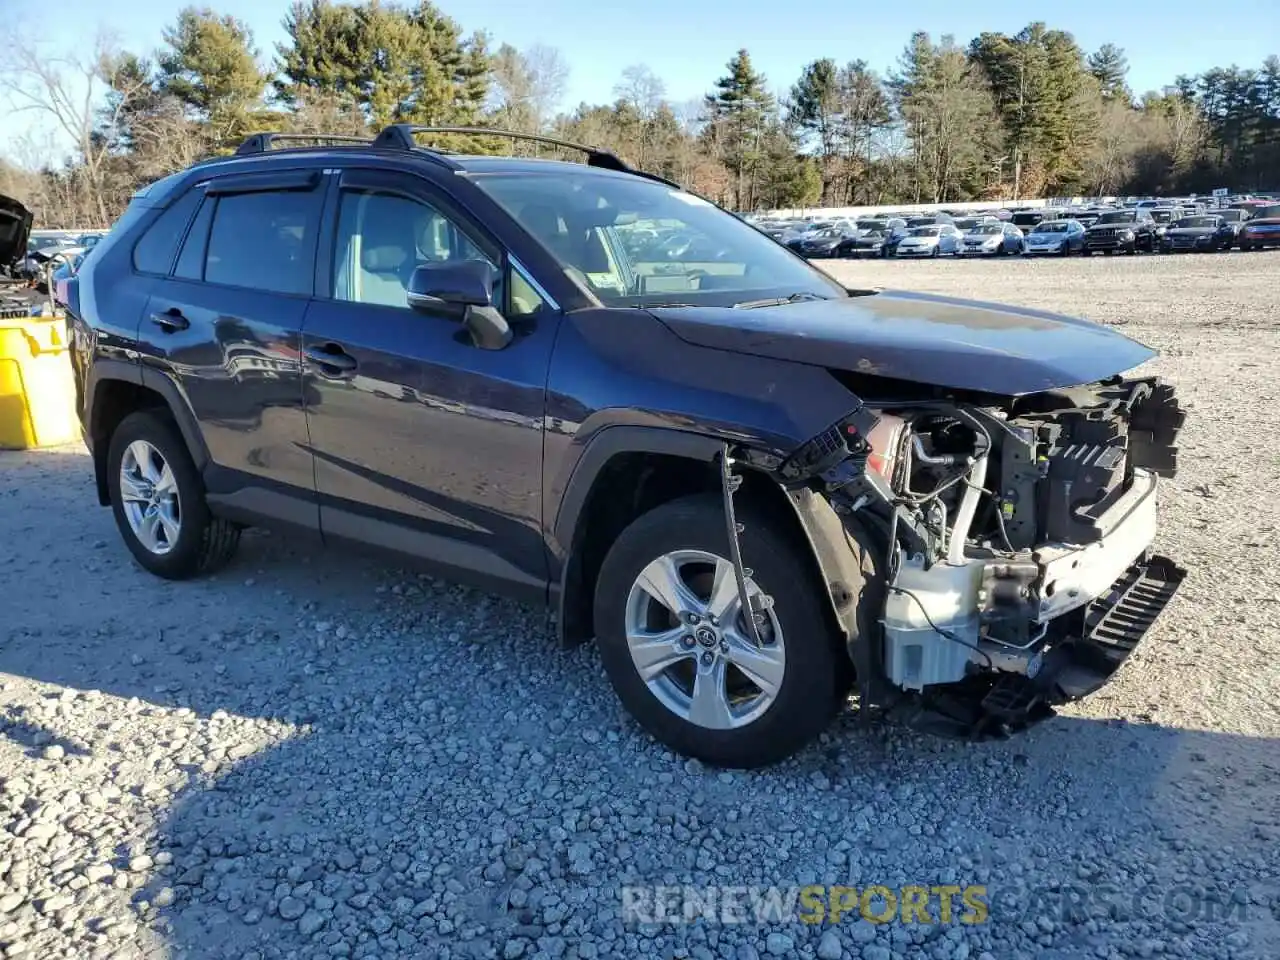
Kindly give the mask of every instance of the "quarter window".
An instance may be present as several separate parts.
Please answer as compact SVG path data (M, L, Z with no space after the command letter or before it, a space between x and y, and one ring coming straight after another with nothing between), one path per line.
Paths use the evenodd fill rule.
M133 264L139 272L164 275L168 274L191 217L203 194L198 190L191 190L178 199L160 214L144 232L133 249Z

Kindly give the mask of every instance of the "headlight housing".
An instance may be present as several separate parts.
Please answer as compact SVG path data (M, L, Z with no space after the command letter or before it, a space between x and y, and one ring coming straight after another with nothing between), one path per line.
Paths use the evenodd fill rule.
M1133 240L1135 236L1134 232L1131 230L1123 230L1119 235L1120 239L1125 240Z

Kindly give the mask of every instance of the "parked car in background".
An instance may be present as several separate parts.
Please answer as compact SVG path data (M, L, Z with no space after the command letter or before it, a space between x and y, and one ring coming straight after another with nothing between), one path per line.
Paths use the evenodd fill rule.
M897 246L908 233L907 219L899 217L895 217L886 222L885 234L880 254L885 257L891 257L896 250Z
M920 215L907 218L906 225L907 229L912 229L943 224L951 224L954 222L952 217L948 214L942 213L934 213L936 214Z
M1085 227L1074 218L1042 222L1025 235L1026 251L1029 255L1038 255L1049 254L1066 256L1083 251L1086 233Z
M787 247L807 258L827 258L837 256L837 250L843 242L855 239L859 232L847 220L838 225L808 233L803 238L788 242Z
M1231 242L1229 246L1236 246L1242 228L1249 218L1249 213L1245 210L1222 207L1213 211L1213 215L1217 216L1222 223L1223 228L1231 233Z
M1103 213L1086 232L1083 252L1086 256L1099 251L1109 254L1117 252L1132 254L1140 250L1154 252L1157 246L1155 230L1156 226L1148 209L1136 208Z
M907 233L898 243L892 255L899 258L912 257L937 257L943 255L953 255L959 250L961 234L951 223L941 223L936 225L920 226L908 229Z
M839 257L859 257L882 256L889 227L884 222L875 227L860 231L855 237L843 240L837 248L835 255Z
M988 215L972 215L959 218L953 221L954 225L965 235L980 225L986 223L996 223L1000 222L996 217Z
M1037 210L1021 210L1013 213L1010 219L1013 224L1025 232L1033 228L1042 222L1052 218L1046 210L1041 209Z
M1186 216L1190 216L1192 212L1179 206L1163 206L1148 209L1155 226L1155 236L1158 244L1171 223Z
M1280 204L1258 206L1252 211L1253 215L1241 228L1238 238L1240 249L1246 251L1280 245Z
M993 220L975 226L963 234L958 252L961 256L995 256L1022 253L1026 244L1021 229L1012 224Z
M1221 217L1212 215L1182 217L1170 224L1161 239L1161 250L1167 253L1180 252L1208 252L1231 248L1236 235Z

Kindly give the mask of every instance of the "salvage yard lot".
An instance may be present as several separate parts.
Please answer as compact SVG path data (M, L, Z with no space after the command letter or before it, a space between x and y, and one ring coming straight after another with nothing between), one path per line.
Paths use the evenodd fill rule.
M708 772L653 745L618 708L592 648L558 651L542 613L358 558L263 534L247 537L237 561L215 579L167 584L136 569L93 491L90 462L80 449L0 455L0 824L0 942L6 956L69 957L765 956L1003 958L1280 957L1280 466L1274 441L1280 422L1280 254L981 262L836 262L826 268L850 285L901 288L1017 303L1111 322L1163 352L1150 370L1175 382L1189 411L1178 476L1165 486L1160 549L1191 570L1172 608L1111 685L1059 718L1007 743L970 745L922 737L885 724L863 733L850 713L812 750L773 770L749 774ZM623 927L622 886L794 886L806 884L985 885L992 909L986 924L711 925Z

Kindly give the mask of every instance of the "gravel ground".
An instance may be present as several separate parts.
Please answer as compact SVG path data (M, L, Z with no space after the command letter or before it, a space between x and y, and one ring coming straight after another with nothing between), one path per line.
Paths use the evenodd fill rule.
M1280 321L1275 312L1277 255L1236 255L1038 262L836 264L832 271L853 282L982 297L1072 312L1117 324L1164 351L1151 368L1177 382L1191 409L1178 478L1167 485L1161 546L1192 570L1174 607L1108 689L1012 742L969 746L842 718L820 745L781 767L748 775L704 770L653 745L619 712L593 649L557 650L542 613L354 557L251 534L235 564L216 578L176 586L146 576L131 563L106 510L95 506L89 461L79 449L0 455L0 809L0 943L5 957L699 957L1009 958L1280 957L1280 500L1280 468L1272 443L1280 398ZM985 884L993 907L987 924L623 924L622 886Z

